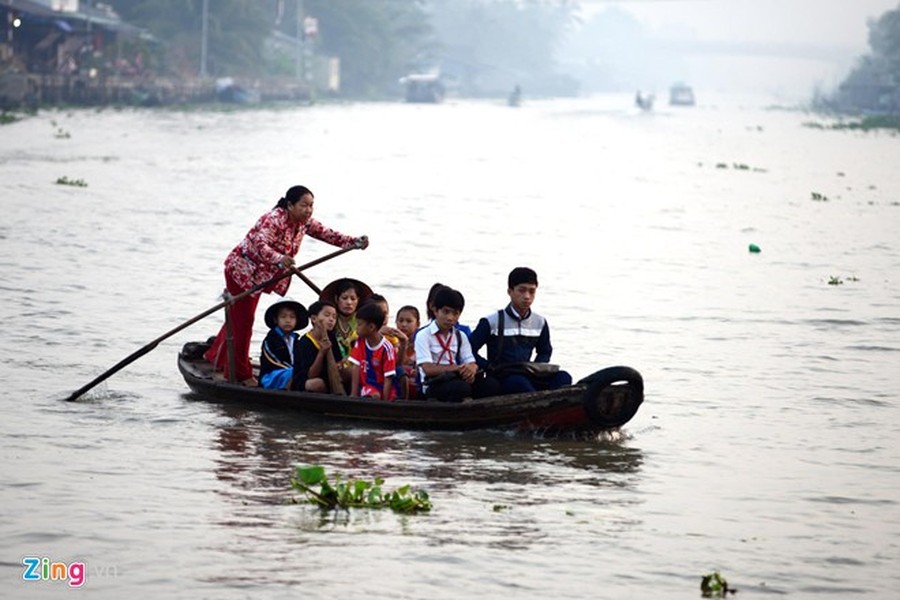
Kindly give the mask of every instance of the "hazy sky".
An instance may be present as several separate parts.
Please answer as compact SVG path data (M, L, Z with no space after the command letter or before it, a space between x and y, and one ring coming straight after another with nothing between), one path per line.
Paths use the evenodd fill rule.
M604 0L580 0L586 14L610 7L617 7L630 12L660 33L684 34L691 31L699 40L722 40L756 42L794 43L848 47L864 53L867 48L867 19L897 8L900 3L896 0L625 0L616 2Z
M682 80L710 90L726 92L757 92L798 99L811 96L814 90L829 91L834 89L852 69L858 59L869 51L867 21L899 7L899 0L580 0L585 23L609 10L630 13L641 25L629 28L616 39L615 31L603 30L610 42L593 56L605 65L618 85L659 90L667 81ZM594 36L598 44L604 41Z

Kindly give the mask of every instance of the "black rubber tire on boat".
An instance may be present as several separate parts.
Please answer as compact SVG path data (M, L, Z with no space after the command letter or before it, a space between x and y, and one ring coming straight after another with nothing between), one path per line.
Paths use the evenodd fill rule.
M629 421L636 413L643 400L643 378L637 370L626 366L615 366L602 369L580 380L578 384L588 384L583 396L583 405L586 412L594 424L606 428L615 428ZM610 412L611 407L605 405L604 401L603 390L612 385L623 381L628 384L628 396L626 401L615 408L614 413Z

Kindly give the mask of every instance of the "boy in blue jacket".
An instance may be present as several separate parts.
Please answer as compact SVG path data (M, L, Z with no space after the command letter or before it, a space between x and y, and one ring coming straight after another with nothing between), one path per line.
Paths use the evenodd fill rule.
M307 311L300 303L291 300L283 300L270 306L265 313L265 323L270 329L261 347L260 364L260 387L274 389L290 389L293 372L295 352L299 337L295 330L306 328L308 321Z
M508 294L511 300L505 308L480 319L470 338L471 346L479 366L498 379L504 394L531 392L538 390L556 389L571 384L571 374L561 370L540 375L528 374L519 369L502 368L529 362L549 363L552 354L549 327L545 318L530 309L535 298L538 285L536 272L528 267L516 267L508 275ZM483 346L487 346L486 359L477 353Z

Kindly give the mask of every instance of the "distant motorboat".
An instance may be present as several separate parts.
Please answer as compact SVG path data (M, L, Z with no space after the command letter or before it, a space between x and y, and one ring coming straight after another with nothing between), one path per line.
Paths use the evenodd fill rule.
M439 103L443 101L445 93L445 88L438 74L428 73L426 74L411 74L401 78L400 83L405 86L405 97L407 102L418 103Z
M677 83L671 86L669 96L669 104L673 106L691 106L695 105L695 99L693 91L691 87L682 83Z
M510 94L508 98L507 102L510 107L517 107L521 104L521 99L522 91L520 86L516 85L513 90Z

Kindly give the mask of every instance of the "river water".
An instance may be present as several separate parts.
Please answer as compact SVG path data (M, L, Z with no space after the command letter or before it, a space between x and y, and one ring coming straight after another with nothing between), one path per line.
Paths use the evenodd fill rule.
M48 111L0 129L0 319L3 396L0 481L0 596L59 597L73 593L66 581L23 581L27 557L86 564L83 592L95 597L238 598L308 597L441 598L698 598L701 576L718 570L743 597L894 598L900 588L900 176L900 136L803 127L816 116L767 106L766 99L700 95L698 107L638 113L626 95L525 103L515 110L497 103L454 100L441 105L348 104L235 111L107 110ZM462 321L469 323L505 304L505 276L513 266L531 265L540 273L537 311L549 316L557 361L579 378L610 364L632 365L646 378L646 403L619 435L593 440L525 438L497 432L419 433L308 421L289 413L207 403L189 395L174 362L182 343L212 335L221 323L219 313L180 332L72 404L60 399L165 332L218 303L225 254L288 187L302 182L316 193L316 217L344 232L370 235L372 246L319 265L306 273L320 286L344 274L359 277L387 296L393 310L406 303L421 306L433 281L460 288L468 298ZM331 514L289 501L292 468L313 463L350 478L384 477L388 488L409 484L429 491L435 509L417 517L362 510ZM312 260L334 249L309 238L297 262ZM297 280L288 295L308 305L314 294ZM87 188L54 184L59 177L85 181ZM258 318L254 348L266 333Z

